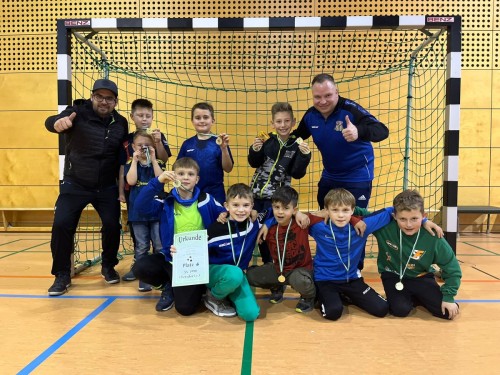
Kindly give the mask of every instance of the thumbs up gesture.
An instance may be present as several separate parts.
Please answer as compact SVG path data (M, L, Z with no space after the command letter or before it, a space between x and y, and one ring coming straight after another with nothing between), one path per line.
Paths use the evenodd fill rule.
M73 125L73 121L76 116L76 112L74 112L70 114L70 115L57 120L54 124L54 129L59 133L64 131L72 127Z
M345 118L346 122L346 128L343 129L342 132L344 139L348 142L352 142L357 140L358 138L358 131L357 127L353 124L352 123L347 115L346 116Z

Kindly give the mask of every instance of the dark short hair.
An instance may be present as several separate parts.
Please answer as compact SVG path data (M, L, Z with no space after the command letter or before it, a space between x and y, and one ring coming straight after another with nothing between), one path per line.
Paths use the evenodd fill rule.
M276 114L282 112L288 112L293 120L293 111L292 107L289 103L285 102L278 102L274 104L271 109L272 118L273 120Z
M193 159L189 157L182 157L184 158L177 159L172 166L172 170L174 171L179 168L192 169L196 170L197 174L199 175L200 168L197 162Z
M326 73L322 73L317 75L313 78L311 85L313 85L316 83L324 83L325 81L329 81L335 84L335 81L332 75Z
M238 183L231 185L227 191L226 198L226 202L230 200L238 197L248 199L252 201L253 203L253 194L251 188L247 185L243 183Z
M408 189L400 193L394 198L393 203L394 210L396 213L402 211L410 211L415 209L419 210L424 215L424 202L423 198L417 190L412 190Z
M271 199L272 203L280 203L285 206L291 203L293 207L296 207L298 203L298 193L295 189L290 186L282 186L277 188L273 195Z
M194 111L197 109L205 110L209 110L212 117L214 120L215 116L214 113L214 109L212 105L206 102L199 102L201 103L197 103L192 107L191 112L191 119L193 119L194 115Z
M140 98L133 101L131 105L131 111L133 112L138 108L144 108L151 109L153 112L153 106L152 102L147 99Z

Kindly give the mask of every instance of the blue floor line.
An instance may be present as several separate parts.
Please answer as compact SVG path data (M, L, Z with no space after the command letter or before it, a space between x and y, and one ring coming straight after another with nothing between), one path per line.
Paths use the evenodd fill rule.
M34 370L57 350L68 341L77 333L82 329L96 317L112 303L114 302L116 298L108 298L97 308L59 339L36 358L24 368L18 372L18 375L22 375L29 374Z
M132 295L128 296L124 295L102 295L86 296L64 295L55 297L46 295L33 295L11 294L0 294L0 298L39 299L48 299L52 300L67 299L97 299L130 300L157 299L161 296L157 295L150 295L146 296L136 295ZM457 299L456 302L463 303L500 303L500 299ZM256 299L259 300L268 300L270 296L257 296ZM289 297L285 296L283 300L298 300L300 297Z

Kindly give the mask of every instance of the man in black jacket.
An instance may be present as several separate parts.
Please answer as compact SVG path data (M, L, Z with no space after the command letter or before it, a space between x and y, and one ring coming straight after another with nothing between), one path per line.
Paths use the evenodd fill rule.
M126 118L120 115L115 109L117 103L118 91L116 84L108 79L99 79L94 82L91 99L79 105L69 106L57 116L50 116L45 123L46 128L51 132L64 134L65 153L64 174L55 208L55 215L52 229L51 246L53 261L51 273L55 276L55 281L48 291L49 296L63 295L71 284L71 255L74 245L74 236L83 209L89 204L93 205L102 220L102 268L101 273L106 282L110 284L118 283L121 279L113 267L118 263L117 254L120 242L120 204L118 198L117 178L119 169L118 155L122 143L128 133L128 124Z

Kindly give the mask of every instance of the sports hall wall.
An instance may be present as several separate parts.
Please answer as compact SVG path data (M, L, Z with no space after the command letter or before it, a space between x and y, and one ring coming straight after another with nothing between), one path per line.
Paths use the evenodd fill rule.
M52 208L58 193L59 168L57 136L45 130L44 121L46 117L57 112L56 20L67 18L114 17L118 18L189 17L262 17L285 16L355 16L378 15L462 15L462 70L459 192L458 205L500 205L500 74L499 66L500 2L491 0L482 0L474 2L435 0L423 2L398 0L389 2L369 1L358 2L321 0L257 1L122 1L110 2L74 0L70 2L46 0L18 1L3 0L1 10L2 20L0 66L0 104L1 118L0 157L2 161L0 173L0 208L27 208L17 213L17 221L42 221L47 218L37 216L42 214L30 209ZM461 229L477 230L481 217L465 223L461 221ZM129 110L118 105L118 109L126 115ZM299 120L302 112L295 114ZM496 229L500 230L500 222Z

